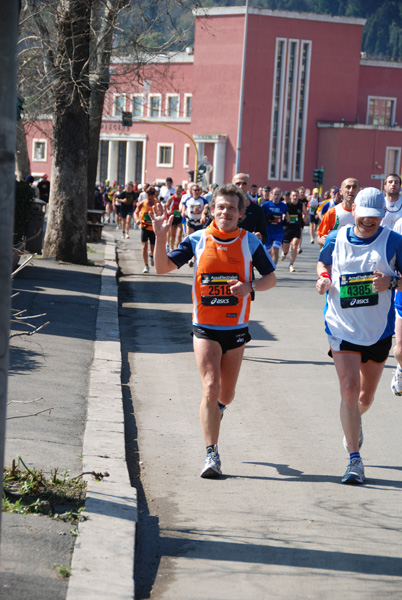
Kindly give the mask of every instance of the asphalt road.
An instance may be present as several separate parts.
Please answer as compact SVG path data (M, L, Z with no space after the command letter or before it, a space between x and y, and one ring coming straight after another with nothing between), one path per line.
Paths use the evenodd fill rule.
M205 451L198 418L201 386L192 351L190 332L192 268L187 267L166 276L143 275L138 231L133 231L130 239L119 242L120 290L120 321L130 474L138 487L140 512L135 567L137 597L159 600L341 599L402 598L401 495L402 486L401 443L402 400L394 397L389 389L395 359L389 358L373 407L363 420L365 437L362 453L368 482L363 486L345 486L340 483L349 458L343 449L339 410L339 388L323 330L323 298L315 292L315 263L319 249L303 240L304 253L297 258L295 273L290 274L287 262L278 264L276 289L258 295L252 307L251 340L247 347L235 399L223 418L219 447L224 475L219 481L199 478Z

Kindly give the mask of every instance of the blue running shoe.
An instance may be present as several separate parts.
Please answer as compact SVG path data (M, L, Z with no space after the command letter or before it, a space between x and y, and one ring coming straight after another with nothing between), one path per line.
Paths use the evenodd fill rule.
M342 483L351 484L362 484L365 478L364 471L364 466L361 458L353 458L350 462L342 479Z
M200 475L203 478L217 478L222 475L220 458L218 452L212 452L207 455L204 467Z

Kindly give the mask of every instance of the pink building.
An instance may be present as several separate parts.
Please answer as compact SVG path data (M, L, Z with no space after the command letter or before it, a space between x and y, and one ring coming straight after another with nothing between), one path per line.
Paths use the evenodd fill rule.
M380 184L381 176L389 172L401 173L402 121L402 63L367 60L360 52L364 19L268 10L227 7L196 11L194 48L185 53L160 57L147 66L141 84L132 83L128 62L113 64L114 83L107 93L101 135L98 178L120 181L161 182L169 175L177 182L186 182L196 163L196 146L200 162L208 164L209 182L228 183L237 170L249 173L252 181L260 185L276 185L285 190L303 184L311 188L314 168L325 167L324 188L340 183L346 176L356 176L363 186ZM52 122L41 123L42 133L30 131L28 142L33 174L50 173L50 141L43 133ZM133 112L132 127L122 127L122 111Z

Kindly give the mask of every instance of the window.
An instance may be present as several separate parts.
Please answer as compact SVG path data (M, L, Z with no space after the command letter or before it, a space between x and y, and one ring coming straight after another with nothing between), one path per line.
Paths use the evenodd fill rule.
M144 99L144 95L142 94L134 94L132 97L132 108L133 118L136 118L143 117Z
M281 132L283 96L285 63L285 50L286 40L281 39L277 39L276 44L275 69L273 93L274 94L272 112L271 137L271 153L270 161L269 178L278 179L279 161L279 153Z
M311 50L311 41L277 38L276 45L271 124L270 153L268 175L268 179L291 180L303 180L306 128L308 104L308 96Z
M190 118L192 115L192 95L190 94L185 94L185 112L184 116L188 118Z
M184 168L188 168L189 166L189 160L190 146L189 144L185 144L184 147L184 159L183 164Z
M305 144L306 136L307 114L308 95L310 68L311 46L311 42L302 42L300 61L298 102L297 113L296 135L294 153L294 168L293 179L302 181L303 177Z
M386 150L385 171L384 172L385 174L392 173L399 174L401 165L401 147L387 147Z
M178 118L179 116L179 95L177 95L167 94L166 101L166 115L169 117L174 118Z
M158 144L157 157L157 166L166 167L173 167L173 144Z
M297 41L290 41L288 53L285 104L284 116L285 116L282 156L282 170L281 175L283 180L289 180L291 169L291 149L293 145L294 127L295 100L297 88L297 58L299 45Z
M113 99L113 116L118 117L122 117L123 110L124 112L125 110L125 102L126 100L125 95L119 94L114 94Z
M395 110L396 100L395 98L375 97L368 96L367 124L381 126L393 126L395 121Z
M47 140L39 139L34 139L33 142L33 161L44 162L47 160Z
M149 113L148 113L150 117L157 118L161 116L161 95L159 94L150 94L149 97Z

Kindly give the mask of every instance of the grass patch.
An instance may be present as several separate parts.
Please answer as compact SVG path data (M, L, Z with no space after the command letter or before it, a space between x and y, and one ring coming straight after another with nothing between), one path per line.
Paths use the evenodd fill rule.
M68 471L58 475L58 469L54 470L48 479L41 470L29 469L20 457L17 462L13 459L11 467L4 467L3 488L4 490L2 508L4 512L23 514L38 514L45 515L75 524L85 519L81 514L84 509L86 486L81 477L70 479Z
M54 565L53 568L58 572L61 577L65 578L69 578L71 574L71 568L67 566L63 565Z

